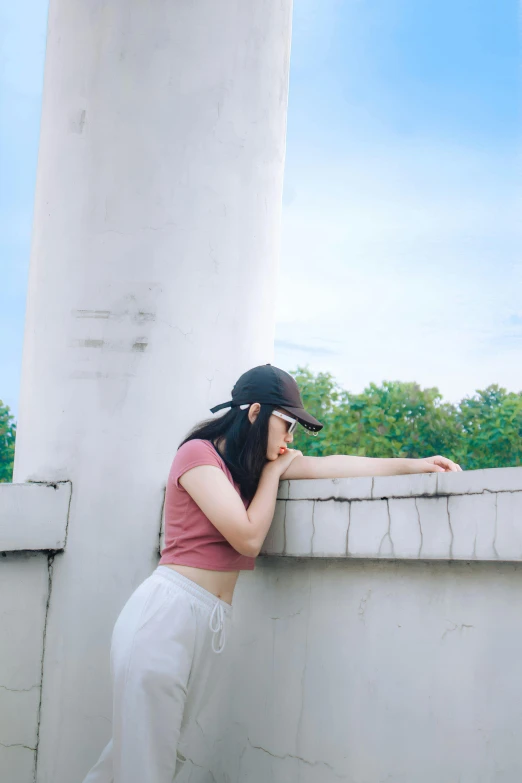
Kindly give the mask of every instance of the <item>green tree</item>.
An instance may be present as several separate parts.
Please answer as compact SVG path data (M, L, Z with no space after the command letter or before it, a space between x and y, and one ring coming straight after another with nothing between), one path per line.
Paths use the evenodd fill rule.
M479 390L471 397L464 398L457 407L456 420L461 438L456 449L456 453L469 469L516 466L522 465L522 393L508 392L494 383L484 390Z
M315 417L324 424L323 428L316 436L312 436L301 427L297 428L294 435L293 447L301 450L305 454L311 456L321 456L331 453L335 453L335 429L333 425L336 408L343 393L334 380L332 374L319 372L316 376L307 368L298 367L297 371L292 374L299 387L305 408Z
M0 399L0 482L10 482L12 478L16 432L16 425L8 407Z
M372 383L358 395L339 388L330 372L314 374L307 368L299 367L292 374L298 384L305 407L325 425L315 438L299 427L294 438L294 446L310 457L338 453L375 457L397 457L420 458L440 453L454 460L465 469L522 465L522 394L508 393L494 385L455 405L444 401L437 387L423 389L414 382L385 381L380 385Z

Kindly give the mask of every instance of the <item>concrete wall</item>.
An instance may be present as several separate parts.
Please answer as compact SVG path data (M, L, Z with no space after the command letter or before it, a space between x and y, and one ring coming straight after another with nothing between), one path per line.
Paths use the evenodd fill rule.
M515 783L522 779L520 744L522 725L522 467L452 474L347 480L282 482L274 521L263 550L273 554L261 559L253 574L242 574L234 605L235 632L229 642L230 690L219 695L227 706L226 730L216 735L218 700L204 730L223 751L218 781L311 783L399 781L403 783ZM196 733L186 756L202 747ZM194 769L192 783L207 780Z
M244 783L330 783L341 780L351 783L420 783L518 783L522 777L522 756L519 751L522 728L522 467L451 474L381 478L282 482L274 520L254 573L242 573L234 599L233 631L228 640L225 661L227 672L180 749L187 761L180 783Z
M0 782L5 783L32 783L35 775L36 755L40 725L41 686L47 617L51 589L54 556L65 547L71 486L66 482L58 485L34 484L0 484Z
M522 568L521 563L444 561L298 559L289 557L264 560L253 574L244 577L234 607L235 632L229 640L230 690L221 694L227 716L218 701L202 721L205 742L195 731L184 753L198 765L208 759L208 747L220 750L221 758L207 762L220 783L332 783L341 780L351 783L420 783L518 783L522 778L520 738L522 731ZM194 767L190 783L207 783L207 775Z
M451 474L365 479L281 482L273 523L254 572L242 572L235 594L232 626L221 661L223 672L179 750L187 759L179 783L294 783L367 782L399 780L403 783L519 783L522 773L519 737L522 730L522 467ZM59 644L68 617L58 615L49 639L48 613L54 609L56 563L68 558L68 514L73 488L68 484L0 485L0 639L0 780L4 783L33 783L39 734L49 713L41 700L42 669ZM82 742L86 771L110 735L109 629L93 641L102 652L93 672L104 693L103 705ZM91 611L98 611L106 595L90 599ZM79 692L73 709L86 710ZM83 676L80 659L69 662ZM57 745L55 752L67 759L68 751ZM137 574L127 593L140 581Z

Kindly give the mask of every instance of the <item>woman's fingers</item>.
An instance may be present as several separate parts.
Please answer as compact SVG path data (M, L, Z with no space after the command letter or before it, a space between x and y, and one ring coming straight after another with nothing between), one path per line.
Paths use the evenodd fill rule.
M444 472L445 469L441 466L437 465L436 463L429 459L419 459L420 468L421 468L419 472Z
M462 468L456 463L451 460L440 455L437 455L424 460L432 464L440 467L446 472L455 472L462 471Z

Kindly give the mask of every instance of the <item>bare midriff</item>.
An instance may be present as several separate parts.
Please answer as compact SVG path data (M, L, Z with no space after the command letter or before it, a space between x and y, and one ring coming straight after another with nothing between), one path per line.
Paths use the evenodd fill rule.
M239 571L216 571L189 566L174 564L163 564L178 572L225 602L231 605L234 589L239 575Z

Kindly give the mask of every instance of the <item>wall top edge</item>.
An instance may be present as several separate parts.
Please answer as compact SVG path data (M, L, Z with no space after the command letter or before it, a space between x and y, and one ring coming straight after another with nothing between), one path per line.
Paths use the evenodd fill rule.
M280 481L278 500L376 500L386 498L427 497L522 491L522 467L507 467L457 472L416 474L388 476L322 479L296 479Z

